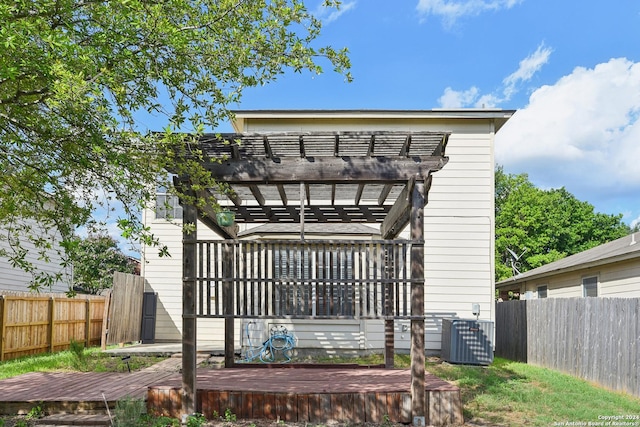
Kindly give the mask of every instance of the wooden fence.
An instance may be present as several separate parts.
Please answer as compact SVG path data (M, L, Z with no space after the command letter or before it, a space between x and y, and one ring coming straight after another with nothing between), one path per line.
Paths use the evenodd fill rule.
M545 299L496 303L496 356L529 363L558 370L599 384L610 389L640 396L640 298L550 298Z
M114 275L109 304L108 331L106 339L106 344L116 344L130 342L140 341L141 337L142 309L142 305L145 282L144 278L131 274L115 272Z
M85 296L73 298L68 298L63 294L51 294L7 293L0 296L0 361L7 360L23 356L47 352L53 352L67 349L72 341L83 342L86 347L100 344L101 339L105 306L105 297L99 296Z

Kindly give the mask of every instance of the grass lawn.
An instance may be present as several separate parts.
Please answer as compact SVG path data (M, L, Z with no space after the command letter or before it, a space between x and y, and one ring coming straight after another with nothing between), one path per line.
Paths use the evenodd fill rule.
M75 371L88 372L123 372L127 370L127 363L120 357L115 357L101 351L99 347L85 349L81 347L52 354L49 353L31 356L0 362L0 380L31 372ZM127 362L132 371L153 365L167 357L159 357L132 356Z
M530 426L607 425L622 425L640 427L640 399L619 393L614 393L579 379L555 371L497 358L491 366L452 365L430 357L426 367L429 372L455 384L461 389L465 418L470 425L509 426L526 425ZM88 349L81 352L68 351L50 355L37 356L0 363L0 379L27 372L66 370L122 371L127 368L120 358L107 355L96 349ZM313 362L378 364L383 362L382 356L378 355L355 359L318 359ZM132 356L129 363L133 371L153 364L164 358ZM406 368L410 366L409 355L395 355L396 368ZM234 423L226 422L226 426L245 426L239 421ZM623 417L619 419L603 419L603 417Z
M480 425L511 426L526 425L530 426L599 425L606 426L608 421L613 421L609 426L620 425L640 427L640 399L625 394L612 392L580 379L551 370L498 358L494 362L491 366L473 366L442 363L438 358L429 358L426 367L427 371L460 387L464 409L465 420L470 423ZM407 368L411 365L409 355L395 355L394 365L398 368ZM377 355L357 360L361 364L372 364L383 363L383 357ZM617 420L601 418L613 416L623 417Z

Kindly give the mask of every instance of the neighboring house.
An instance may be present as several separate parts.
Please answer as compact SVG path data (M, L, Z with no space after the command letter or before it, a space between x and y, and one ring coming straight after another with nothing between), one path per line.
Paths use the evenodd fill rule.
M596 297L608 297L627 298L640 297L640 233L636 233L545 265L497 283L496 287L499 291L500 297L505 300L514 295L521 298Z
M58 245L58 236L54 233L42 231L41 237L50 241L54 249L50 249L46 250L47 260L39 254L39 250L27 239L22 239L21 244L23 248L28 250L26 258L34 267L36 273L45 273L53 276L62 272L62 280L56 282L53 286L43 288L39 291L46 292L63 293L69 290L72 282L72 270L70 266L66 268L62 266L62 259L55 248L60 249ZM17 267L13 267L8 259L0 256L0 291L7 291L28 292L33 279L33 275ZM5 250L10 253L12 251L11 246L5 237L0 240L0 250Z
M342 131L418 131L450 132L446 152L449 161L443 169L434 174L424 213L425 247L425 278L426 350L436 352L440 350L442 318L473 318L472 304L480 304L480 320L494 320L494 136L512 115L513 111L484 109L479 110L373 111L290 110L284 111L237 111L233 127L239 133ZM146 209L143 215L144 222L161 241L169 247L171 258L159 258L155 249L147 247L142 250L142 273L148 284L146 290L158 293L156 341L177 341L181 340L182 312L181 208L170 195L158 193L158 210ZM354 319L317 321L272 319L262 321L267 331L270 324L284 324L297 335L299 347L322 348L329 350L382 350L384 341L383 321L378 319L362 320ZM320 226L304 223L305 239L374 240L380 238L380 231L367 225L341 224ZM300 239L300 224L270 223L254 228L242 223L238 239ZM198 319L198 341L224 345L223 319ZM409 349L409 320L396 320L396 349ZM197 239L221 239L212 231L199 222ZM245 322L236 319L236 345L242 343ZM172 212L165 210L168 199ZM399 238L408 239L406 231ZM165 217L178 218L170 222Z

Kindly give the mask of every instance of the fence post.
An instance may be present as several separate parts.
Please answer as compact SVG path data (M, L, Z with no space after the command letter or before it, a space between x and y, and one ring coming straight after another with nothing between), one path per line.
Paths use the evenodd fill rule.
M5 334L6 322L5 297L2 295L0 295L0 361L4 360L5 341L6 337Z
M49 348L49 352L52 353L54 352L54 325L55 321L54 317L55 311L54 307L55 305L55 297L50 297L49 302L49 319L48 332Z
M108 290L105 296L103 311L102 327L101 332L101 350L106 350L107 344L107 338L109 322L109 308L111 299L111 295L112 291Z
M85 348L89 348L90 346L90 338L91 316L91 307L89 298L86 298L85 301Z

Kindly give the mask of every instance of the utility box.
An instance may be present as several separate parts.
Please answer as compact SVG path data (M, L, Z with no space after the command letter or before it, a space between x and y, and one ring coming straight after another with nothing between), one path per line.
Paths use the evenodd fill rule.
M480 365L490 365L493 361L493 349L494 325L492 321L469 319L443 319L442 324L442 360L452 363Z

